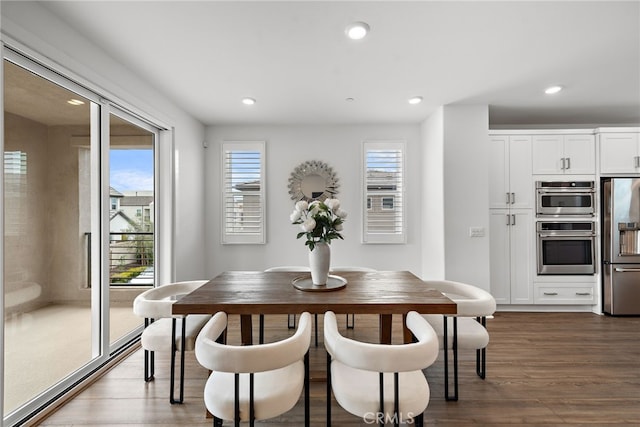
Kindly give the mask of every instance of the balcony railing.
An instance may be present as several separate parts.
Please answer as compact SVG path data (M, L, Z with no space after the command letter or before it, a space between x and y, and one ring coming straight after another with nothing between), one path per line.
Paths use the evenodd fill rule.
M109 244L110 250L110 269L109 267L110 286L153 285L154 259L154 238L152 232L122 232L118 233L112 232L110 235L110 240Z
M153 286L154 282L154 232L111 232L109 242L109 282L110 286L124 287L129 286ZM87 240L87 282L89 288L91 283L91 233L85 233Z

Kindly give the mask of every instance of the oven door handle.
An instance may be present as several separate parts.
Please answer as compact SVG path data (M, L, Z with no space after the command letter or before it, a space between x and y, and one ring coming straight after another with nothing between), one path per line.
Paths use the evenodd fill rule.
M590 238L595 237L595 233L543 233L539 232L538 235L542 238L552 238L581 237L585 237Z
M615 270L617 272L640 272L640 269L638 268L624 268L616 267Z
M569 193L576 194L574 193L583 194L595 194L595 190L592 188L561 188L555 187L553 188L538 188L537 190L539 194L556 194L560 195L562 194Z

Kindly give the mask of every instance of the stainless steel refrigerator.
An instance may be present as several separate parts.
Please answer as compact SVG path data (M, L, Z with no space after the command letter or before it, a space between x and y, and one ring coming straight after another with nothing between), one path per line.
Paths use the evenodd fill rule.
M640 178L607 178L602 181L602 234L603 244L602 249L603 269L603 312L613 315L640 315Z

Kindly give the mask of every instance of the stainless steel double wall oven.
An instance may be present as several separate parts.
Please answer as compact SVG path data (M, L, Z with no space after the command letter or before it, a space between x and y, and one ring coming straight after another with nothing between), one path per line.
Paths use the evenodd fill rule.
M536 188L537 275L595 275L596 254L596 225L594 220L596 212L595 183L591 181L537 181Z

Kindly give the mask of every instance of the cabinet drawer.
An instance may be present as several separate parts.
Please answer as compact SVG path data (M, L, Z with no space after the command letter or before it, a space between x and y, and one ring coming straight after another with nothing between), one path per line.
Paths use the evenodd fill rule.
M577 284L572 286L536 283L534 286L534 302L537 304L595 304L595 295L593 284Z

